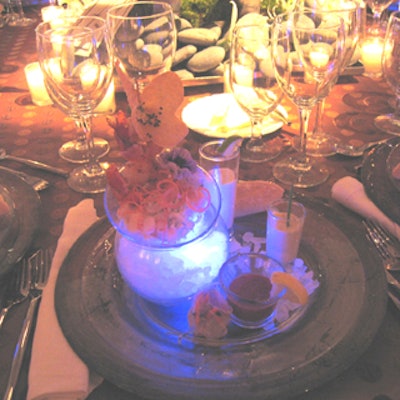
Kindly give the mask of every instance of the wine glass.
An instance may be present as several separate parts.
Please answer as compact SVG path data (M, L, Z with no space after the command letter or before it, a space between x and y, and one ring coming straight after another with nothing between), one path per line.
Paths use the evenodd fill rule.
M386 115L382 115L375 118L375 125L380 129L388 133L395 135L400 136L400 43L399 39L400 31L400 12L398 11L391 14L389 20L384 41L382 67L384 78L396 94L396 107L394 112Z
M140 91L155 77L171 68L176 47L177 35L173 10L168 3L153 1L142 1L138 2L126 3L111 8L107 13L106 17L111 39L111 47L115 60L129 77L137 84Z
M66 161L76 164L86 164L89 160L89 146L83 124L80 116L76 114L75 110L66 107L62 110L73 120L78 133L76 138L63 143L58 150L59 156ZM99 159L107 155L110 149L108 141L102 138L97 137L93 137L93 142L92 151L95 157ZM57 90L56 87L50 87L46 87L50 97L54 101L54 97L57 97L58 93L52 93L53 90Z
M86 137L85 130L83 129L81 120L72 109L65 109L64 111L74 122L78 133L76 139L69 140L61 145L58 151L60 157L65 160L72 163L83 164L89 162L89 148ZM99 137L93 137L93 145L92 150L94 154L98 159L105 156L109 152L110 148L108 141ZM62 19L64 27L68 25L74 25L77 21L77 17L65 17ZM80 17L79 19L80 23L86 19L92 17ZM47 88L49 92L52 88Z
M36 21L35 19L26 17L23 9L22 0L8 0L8 24L11 26L17 26L22 27L31 25L35 23Z
M43 72L45 84L50 96L55 104L63 111L78 118L87 137L89 161L73 170L67 181L70 187L76 191L83 193L98 193L105 190L106 179L105 172L101 167L93 151L92 122L92 114L105 95L112 78L113 63L106 34L106 25L104 19L97 17L87 17L83 19L78 19L74 25L59 27L52 29L49 22L43 22L36 27L37 51L40 65Z
M344 42L344 27L343 20L339 17L330 19L322 24L320 16L307 9L279 15L274 19L273 38L273 56L275 72L279 83L282 89L299 110L300 124L300 148L294 156L288 156L277 162L273 168L274 177L282 182L296 187L305 188L316 186L326 181L329 175L329 171L307 155L307 145L308 125L311 112L321 96L338 76L341 67Z
M262 137L262 127L264 118L272 112L278 105L283 97L283 93L276 79L272 63L271 42L272 26L267 21L262 25L240 25L236 26L233 33L230 52L229 75L230 88L237 102L250 117L251 125L251 137L241 149L241 160L249 162L262 162L270 160L276 157L280 154L282 146L278 139L264 141Z
M359 2L354 0L341 0L339 7L337 3L327 2L320 3L316 2L305 1L306 7L312 9L322 17L320 18L329 19L338 16L343 19L345 40L344 42L343 61L341 72L349 65L353 62L353 58L360 36L362 12ZM336 83L338 79L334 79L330 87L326 88L325 92L321 95L316 107L315 123L312 135L308 138L307 153L313 156L329 156L335 154L338 142L336 138L325 132L322 125L322 117L324 113L325 101L329 94L332 88ZM297 9L302 9L300 8L301 1L297 5Z
M371 33L375 32L379 33L381 29L381 18L383 11L385 11L393 1L394 0L366 0L366 3L371 10L373 14L373 21Z

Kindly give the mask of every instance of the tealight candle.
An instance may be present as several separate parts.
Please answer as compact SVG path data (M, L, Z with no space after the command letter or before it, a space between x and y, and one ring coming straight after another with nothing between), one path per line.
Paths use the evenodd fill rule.
M98 114L102 113L105 114L112 114L116 111L115 92L115 85L113 80L112 80L106 94L104 98L95 110L95 113Z
M58 19L63 15L64 9L62 6L50 5L51 6L44 7L41 9L41 13L43 22L49 22L54 21Z
M52 101L47 92L44 82L43 74L41 70L40 66L38 62L34 62L25 66L24 70L26 79L29 89L33 103L39 106L51 105Z
M326 53L328 52L317 50L311 50L309 54L310 61L312 65L316 68L321 69L326 68L329 62L329 54Z
M370 37L365 40L361 45L360 54L360 58L362 63L364 67L364 75L365 75L373 79L378 79L382 77L382 59L384 42L382 38L378 37Z
M235 77L234 80L235 84L238 84L242 86L248 87L252 87L253 85L253 69L251 69L245 66L239 65L235 65L234 70L230 72L233 73Z

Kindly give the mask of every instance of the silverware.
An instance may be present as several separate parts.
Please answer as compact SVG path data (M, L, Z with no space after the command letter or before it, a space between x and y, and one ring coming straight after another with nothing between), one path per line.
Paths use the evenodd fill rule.
M381 258L384 263L384 268L388 285L388 289L387 292L388 296L392 301L395 306L400 310L400 282L394 277L390 271L400 270L399 265L396 259L389 254L384 245L384 241L381 235L381 229L377 229L376 223L371 223L371 221L362 221L367 231L367 239L374 245L378 252Z
M385 269L393 271L400 271L400 252L396 246L395 242L387 232L380 226L374 222L370 220L364 220L363 223L367 231L367 237L375 247L385 263Z
M387 281L390 286L395 290L398 296L400 296L400 283L389 271L385 270L386 274Z
M5 306L1 309L0 314L0 331L5 320L7 315L11 308L25 300L28 296L30 291L31 280L29 260L26 258L24 258L21 263L18 267L15 279L14 279L9 288L9 292L7 298ZM37 256L35 254L30 257L31 258Z
M13 395L20 372L29 337L33 327L34 318L41 299L42 291L47 283L53 255L53 251L49 249L44 250L39 250L37 256L30 263L32 275L32 282L30 290L30 303L28 308L14 353L6 390L2 400L12 400Z
M386 274L388 285L389 283L388 291L388 295L389 297L392 301L395 306L400 310L400 282L396 279L393 276L390 272L386 270Z
M31 167L60 175L63 177L67 178L69 176L69 172L63 169L58 168L41 162L29 159L13 156L6 153L5 149L1 148L0 149L0 160L6 159L22 163Z
M0 167L0 169L7 171L14 174L18 176L27 183L32 186L35 191L40 191L45 189L49 187L50 183L46 180L42 178L30 175L25 173L21 171L17 171L10 168L4 167Z

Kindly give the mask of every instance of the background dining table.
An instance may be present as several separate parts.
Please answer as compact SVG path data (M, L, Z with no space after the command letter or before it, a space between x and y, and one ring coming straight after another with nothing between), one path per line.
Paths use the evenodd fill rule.
M33 26L24 27L5 27L0 29L0 146L12 155L34 159L69 170L74 166L58 157L58 148L65 142L76 137L76 129L73 121L54 106L38 107L32 103L24 73L25 65L37 59ZM352 365L336 378L313 391L297 396L296 400L395 400L400 399L400 311L389 301L381 326L369 347ZM358 73L342 76L327 99L323 123L328 132L346 142L369 142L379 140L388 136L374 127L373 119L376 115L391 111L389 100L392 95L384 80L373 81ZM102 194L85 195L72 191L68 186L65 178L47 172L34 170L15 161L1 160L0 165L45 178L50 182L50 187L40 192L41 206L40 224L31 244L31 250L41 247L55 246L62 232L64 219L69 209L83 199L88 197L93 198L98 214L104 215ZM365 234L360 217L335 202L331 197L331 186L340 178L347 175L357 177L362 157L351 158L341 154L319 159L332 171L328 181L317 187L309 189L296 189L296 193L315 198L325 199L329 205L342 213L359 228L359 235ZM10 313L0 334L0 395L4 392L13 352L27 305L22 303ZM111 149L104 161L120 161L118 149L106 115L98 115L94 120L94 134L109 140ZM140 399L105 380L102 384L89 395L88 400L112 399L117 400ZM240 178L246 180L258 179L272 180L273 161L254 165L242 163L240 170ZM295 107L285 98L283 104L289 115L290 124L284 126L276 133L286 145L297 135L299 125ZM185 104L203 96L224 92L223 83L203 85L186 85L185 90ZM211 138L191 131L183 143L196 158L199 146ZM25 399L30 354L27 353L15 398ZM116 91L117 108L126 109L127 103L123 91ZM4 294L12 272L0 279L0 301ZM40 7L26 7L26 13L40 21ZM283 152L291 151L290 146L286 146Z

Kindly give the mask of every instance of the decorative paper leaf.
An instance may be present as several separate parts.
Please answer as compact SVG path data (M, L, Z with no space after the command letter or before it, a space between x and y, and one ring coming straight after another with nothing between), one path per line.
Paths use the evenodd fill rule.
M143 93L139 94L139 104L132 116L135 129L141 139L146 141L150 141L164 148L170 148L174 147L187 135L188 131L187 127L176 114L179 107L183 101L184 97L184 90L180 78L173 72L167 72L158 76L144 89Z

